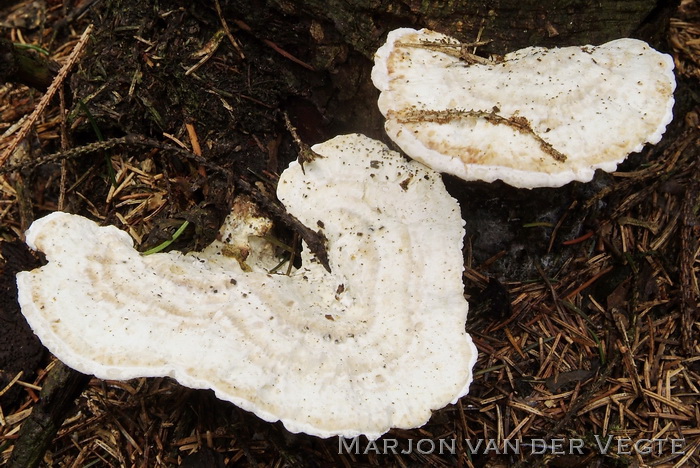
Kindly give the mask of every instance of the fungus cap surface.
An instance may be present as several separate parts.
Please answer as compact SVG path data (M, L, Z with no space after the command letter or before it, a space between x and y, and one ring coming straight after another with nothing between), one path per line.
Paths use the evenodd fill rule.
M602 45L550 49L531 47L507 54L501 61L468 62L464 57L462 45L454 38L425 29L419 31L405 28L390 31L386 43L376 52L372 80L380 91L379 108L386 118L385 131L409 156L441 172L450 173L466 180L502 181L517 187L561 186L571 181L590 181L596 169L613 171L630 153L640 151L646 143L657 143L671 120L675 82L672 57L656 51L643 42L635 39L620 39Z
M415 162L407 162L399 154L362 135L344 135L312 148L322 156L305 164L305 175L296 161L280 176L278 195L289 211L304 223L322 231L326 238L331 274L305 248L302 254L302 267L290 275L270 274L259 259L247 262L246 272L238 256L227 258L226 249L217 245L202 252L186 255L174 251L143 256L134 249L131 237L115 227L100 227L94 221L58 211L36 221L27 232L27 244L45 253L49 264L17 276L20 307L38 337L60 359L75 369L105 379L128 379L143 376L174 376L182 384L193 388L213 388L217 395L269 421L281 420L289 430L323 437L364 435L374 440L392 427L411 428L425 424L432 412L467 394L477 352L464 328L468 307L463 295L461 254L463 226L458 203L446 193L440 175ZM226 222L227 230L243 230L256 235L267 223L254 219L243 227L244 222ZM221 235L220 243L235 239L241 244L241 231Z

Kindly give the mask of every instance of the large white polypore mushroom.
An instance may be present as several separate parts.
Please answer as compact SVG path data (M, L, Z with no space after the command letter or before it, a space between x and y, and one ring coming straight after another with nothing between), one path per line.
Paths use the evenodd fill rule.
M46 254L48 265L18 275L19 300L26 319L50 351L72 368L107 379L126 379L144 376L171 376L190 388L212 388L217 395L269 421L281 420L289 430L325 437L336 435L378 437L392 427L411 428L425 424L432 412L468 393L477 352L464 328L468 305L463 296L461 251L463 224L457 202L448 195L438 174L387 149L383 144L357 134L337 137L312 149L322 156L305 164L305 175L296 161L282 174L277 194L292 215L325 234L331 274L304 249L301 268L288 276L266 272L261 259L241 265L241 256L226 257L228 241L234 239L239 253L243 235L266 231L266 223L248 212L252 224L229 220L217 244L198 254L163 253L144 256L133 249L131 237L115 227L102 227L83 217L57 212L36 221L27 232L27 244Z
M456 39L429 30L397 29L388 34L387 42L376 52L372 80L380 91L379 108L386 118L385 131L408 155L439 171L449 173L467 180L502 181L517 187L560 186L574 180L589 181L596 169L611 171L632 152L640 151L645 143L657 143L671 119L675 84L672 58L654 50L640 40L620 39L602 45L551 49L531 47L508 54L501 60L491 61L470 55Z

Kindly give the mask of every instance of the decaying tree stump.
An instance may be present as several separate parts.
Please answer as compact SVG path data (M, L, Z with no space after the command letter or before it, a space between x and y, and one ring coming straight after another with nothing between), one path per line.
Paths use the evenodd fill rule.
M361 0L350 2L339 0L266 0L266 8L250 8L246 2L236 1L228 4L227 14L242 16L255 30L257 26L268 34L276 34L275 28L262 27L277 15L298 16L301 22L287 21L286 26L298 24L314 29L308 33L321 43L323 39L318 33L319 27L335 29L344 42L370 59L388 30L398 27L427 27L466 41L473 41L481 31L481 39L492 40L492 49L499 54L527 46L555 46L597 44L621 37L635 36L648 18L664 20L663 15L649 16L655 9L670 5L652 0L610 1L572 0L505 0L497 2L462 0L449 1L421 0Z

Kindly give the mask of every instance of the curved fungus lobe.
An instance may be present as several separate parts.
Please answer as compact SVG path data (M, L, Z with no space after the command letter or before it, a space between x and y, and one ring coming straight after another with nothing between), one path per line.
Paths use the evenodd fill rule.
M423 425L434 411L467 394L477 353L464 327L468 308L461 281L463 224L457 202L446 192L439 175L418 163L405 161L399 154L362 135L344 135L312 148L323 157L305 163L305 175L296 161L281 175L277 194L290 213L306 225L321 229L326 238L331 274L304 247L301 267L288 276L268 272L277 261L262 235L270 228L265 219L238 206L224 225L220 239L200 253L160 253L144 256L135 250L130 236L113 226L101 227L89 219L57 211L35 222L27 232L27 244L45 253L49 264L17 275L19 302L30 325L50 351L69 366L104 379L127 379L146 376L171 376L187 387L213 389L217 396L270 421L281 420L289 430L323 437L364 435L374 440L392 427L409 428ZM243 263L240 254L226 256L228 252L247 252Z
M385 131L409 156L439 171L455 175L466 180L503 181L515 187L557 187L572 181L590 181L596 169L613 171L630 153L640 151L646 143L657 144L671 119L675 84L672 58L635 39L620 39L598 46L569 47L550 49L531 47L507 54L500 60L473 59L456 39L425 29L419 31L405 28L390 32L385 44L376 51L372 80L380 91L379 108L386 118Z

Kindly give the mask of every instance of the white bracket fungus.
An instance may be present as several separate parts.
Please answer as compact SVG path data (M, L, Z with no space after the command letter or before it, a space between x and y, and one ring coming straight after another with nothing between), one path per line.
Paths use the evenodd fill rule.
M671 120L675 85L672 58L635 39L620 39L602 45L551 49L531 47L508 54L499 61L473 60L456 39L429 30L397 29L388 34L387 42L376 52L372 80L380 91L379 108L386 118L385 131L408 155L439 171L452 174L467 180L502 181L517 187L561 186L573 180L590 181L596 169L611 171L632 152L640 151L646 143L657 143Z
M304 175L296 161L280 177L278 195L293 216L325 234L331 274L304 249L302 256L303 266L288 276L268 273L261 258L241 260L241 235L260 234L268 225L253 214L244 214L252 223L228 222L218 243L199 254L161 253L145 256L135 251L131 237L114 226L102 227L81 216L55 212L35 222L27 232L27 244L46 254L48 265L17 275L20 304L28 322L50 351L72 368L106 379L127 379L145 376L171 376L187 387L213 389L217 395L269 421L281 420L289 430L324 437L365 435L373 440L392 427L411 428L424 424L435 410L467 394L477 353L464 328L468 306L463 296L461 252L463 229L458 203L448 195L438 174L362 135L345 135L316 146L312 150L325 157L306 163ZM232 259L225 256L229 238L238 244Z

